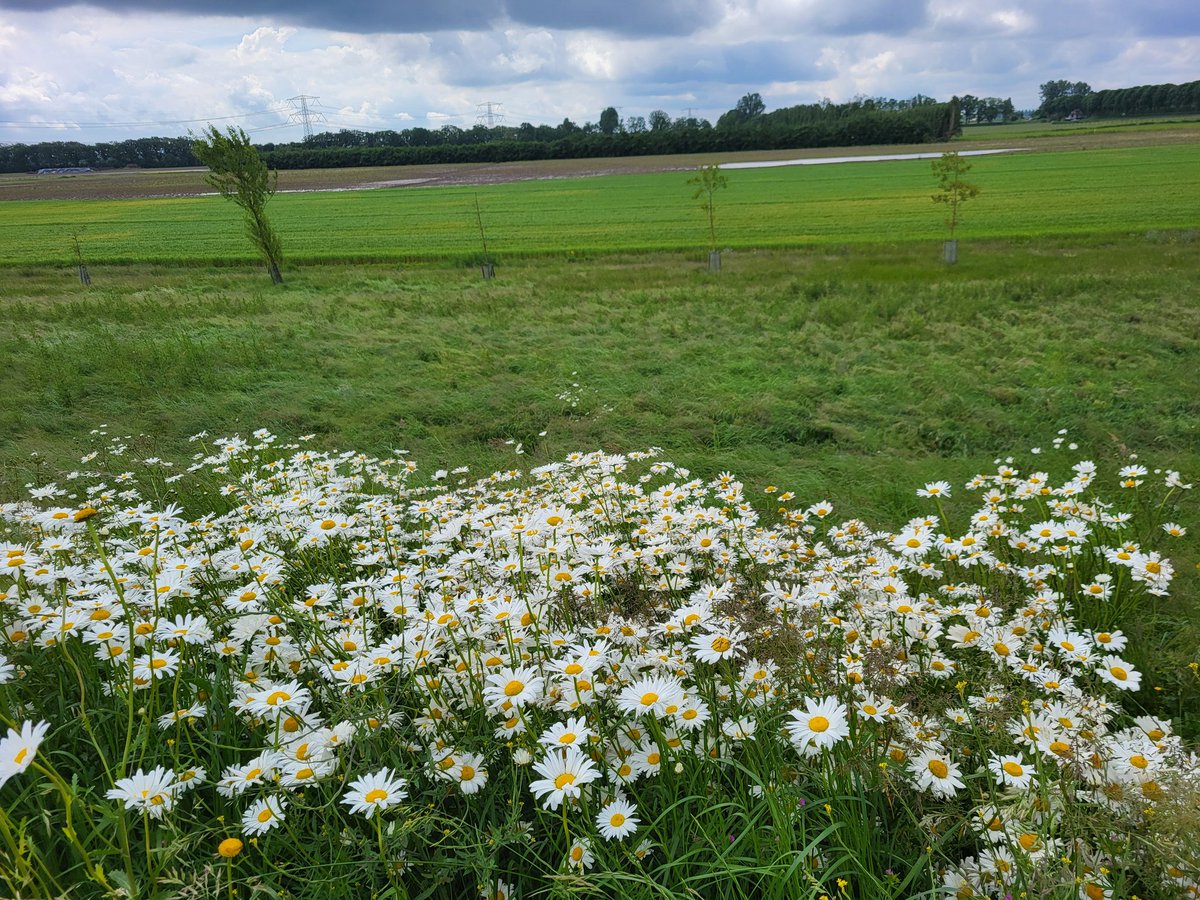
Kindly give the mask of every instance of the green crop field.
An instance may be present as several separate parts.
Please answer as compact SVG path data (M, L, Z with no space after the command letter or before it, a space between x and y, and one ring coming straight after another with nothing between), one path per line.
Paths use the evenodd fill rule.
M1021 121L997 125L972 125L963 127L962 141L995 141L1016 138L1036 138L1041 139L1123 134L1127 136L1200 128L1200 117L1185 115L1164 115L1121 118L1087 118L1076 121L1049 122L1042 120Z
M502 259L533 255L701 249L707 238L703 214L691 199L684 172L457 187L278 195L270 207L290 262L465 259L478 254L480 245L473 204L478 195L490 249ZM1157 147L1027 153L975 158L970 177L983 193L966 207L961 239L1126 233L1195 228L1200 222L1200 144ZM718 196L718 240L721 246L740 249L934 240L944 236L943 211L929 200L934 186L928 161L899 161L730 171L730 187ZM252 259L235 207L214 197L110 201L14 201L0 204L0 265L55 264L70 259L70 231L77 228L89 263L179 262L221 264Z

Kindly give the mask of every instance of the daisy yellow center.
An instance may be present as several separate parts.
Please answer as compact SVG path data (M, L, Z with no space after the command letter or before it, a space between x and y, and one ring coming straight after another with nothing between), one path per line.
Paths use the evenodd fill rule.
M615 828L622 826L626 819L626 818L621 812L615 812L610 819L610 825Z
M1014 777L1021 777L1024 773L1023 767L1017 763L1010 761L1006 761L1002 767L1006 773Z
M326 530L332 529L336 527L336 522L331 519L324 519L320 524L321 529Z
M640 699L640 703L644 706L651 706L659 701L659 694L652 692L645 692Z
M473 767L464 764L461 769L460 780L463 781L470 781L474 779L476 771Z
M572 676L580 674L584 671L582 666L577 663L569 663L565 669L565 673Z
M809 729L814 732L821 733L827 731L830 726L829 720L823 716L818 715L810 718L808 725Z
M1145 565L1145 570L1150 573L1157 574L1161 571L1161 565L1155 561L1148 561Z
M723 653L729 650L731 646L731 642L728 638L721 636L712 641L712 650L718 653Z
M579 862L583 856L583 848L580 846L576 846L572 848L571 853L572 858L575 862Z
M157 794L150 798L151 804L156 806L161 805L165 802L165 797L161 794Z
M253 768L246 773L243 780L250 781L256 778L261 775L263 770L260 768Z
M313 769L308 767L299 769L295 774L295 778L303 780L313 777L315 773Z
M1049 746L1050 750L1057 755L1062 756L1067 756L1070 752L1070 745L1062 741L1054 741Z
M275 816L269 807L264 809L257 814L257 820L261 823L265 823L271 820Z
M566 732L557 739L560 744L573 744L577 739L577 735L573 732Z
M576 777L573 773L565 772L556 777L554 782L556 789L561 790L575 782Z
M682 714L682 718L687 721L690 721L694 719L698 716L698 711L695 709L687 709Z
M1089 883L1085 886L1084 891L1089 900L1102 900L1105 896L1103 888L1093 883Z
M949 774L949 769L946 763L937 759L933 759L928 762L927 766L929 771L936 777L942 779L947 778Z
M17 753L14 759L14 763L18 765L22 764L28 754L28 747L22 747Z
M659 753L655 752L651 752L647 757L647 763L650 765L658 765L661 758Z
M1032 850L1037 847L1039 843L1039 839L1037 835L1033 833L1024 833L1019 836L1018 841L1022 847L1027 851Z
M1000 656L1005 656L1009 655L1010 651L1007 645L1001 642L996 642L993 646L994 651Z
M364 798L367 803L377 803L386 800L388 796L387 791L377 788L368 792Z
M163 658L156 658L151 661L151 667L155 669L161 668L167 665L167 660Z
M515 679L509 681L505 687L504 692L507 697L513 697L518 695L523 691L525 686L521 681Z
M876 715L878 711L876 707L870 704L865 704L862 708L864 713L870 716Z
M1118 666L1110 667L1110 673L1116 678L1120 680L1126 680L1128 677L1128 672L1123 668Z
M914 537L915 538L909 538L906 542L906 546L914 549L920 547L921 543L920 540Z
M291 699L291 695L285 691L280 690L274 692L267 698L266 703L271 706L275 706L282 702L285 702Z
M1129 761L1132 766L1141 769L1146 769L1149 765L1149 761L1143 756L1138 754L1131 757Z

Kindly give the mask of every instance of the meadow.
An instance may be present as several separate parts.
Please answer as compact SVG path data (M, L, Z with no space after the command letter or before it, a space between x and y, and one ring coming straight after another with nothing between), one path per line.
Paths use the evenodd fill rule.
M290 263L327 262L470 260L482 252L473 203L478 198L490 249L500 260L549 255L680 250L703 247L706 234L681 172L578 179L551 179L507 184L277 195L270 208ZM968 211L961 234L964 239L1139 233L1193 228L1200 197L1200 144L1021 153L973 159L971 176L986 192ZM929 199L932 189L928 161L911 161L731 171L730 187L718 197L718 243L732 249L786 248L939 239L945 230ZM253 260L235 209L215 197L138 199L120 203L80 201L17 201L0 204L0 266L57 264L72 258L71 231L79 229L85 259L92 263L166 263L241 264Z
M278 197L272 204L292 263L277 289L247 259L236 218L215 200L0 204L7 268L0 271L0 515L5 533L0 622L0 868L5 893L14 896L549 897L1168 897L1196 895L1200 637L1193 477L1200 472L1195 148L1171 146L979 158L972 176L985 191L967 206L960 265L943 267L928 162L736 172L719 202L723 273L703 267L703 219L676 173L488 186L477 191L501 266L491 282L470 266L474 187ZM53 235L84 212L93 287L81 287Z

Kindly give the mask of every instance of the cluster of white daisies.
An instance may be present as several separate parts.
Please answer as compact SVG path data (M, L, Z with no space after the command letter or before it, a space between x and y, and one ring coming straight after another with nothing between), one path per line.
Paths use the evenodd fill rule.
M228 513L197 517L143 501L131 478L81 475L35 489L33 500L0 506L10 537L0 545L0 618L6 639L0 673L14 710L39 706L21 691L26 674L70 660L87 662L109 702L153 723L161 738L140 755L152 768L100 767L104 797L155 821L169 815L193 792L206 794L206 808L238 802L244 834L265 836L293 810L337 793L348 813L371 817L448 789L470 800L496 782L519 783L540 808L561 813L570 837L566 866L594 866L594 836L617 842L642 832L635 856L644 860L655 846L643 825L661 811L644 807L656 781L742 755L747 744L770 745L797 764L796 779L849 759L924 810L942 802L967 811L978 852L942 874L957 893L1002 896L1031 871L1066 858L1074 875L1087 851L1055 834L1057 784L1129 829L1177 778L1195 778L1198 766L1164 720L1122 713L1120 692L1138 690L1142 676L1125 656L1126 636L1108 625L1117 601L1166 596L1174 572L1168 559L1132 536L1130 512L1100 499L1097 467L1083 461L1057 485L1046 472L1019 473L1008 460L966 485L980 500L954 527L942 508L952 487L937 481L918 492L931 509L892 532L767 488L778 513L766 521L729 473L706 482L650 452L576 455L528 473L498 472L470 484L460 471L416 487L412 461L301 450L284 455L262 431L252 440L222 439L192 467L191 478L218 476ZM0 747L0 784L29 768L42 742L83 735L76 722L13 722ZM237 758L209 774L219 737L243 730L253 737ZM1150 473L1131 464L1111 484L1132 498ZM1109 896L1112 880L1088 860L1085 895ZM1161 478L1168 500L1190 489L1174 471ZM1182 861L1171 879L1196 894L1195 875ZM91 747L107 760L129 759L128 745ZM351 770L351 744L376 767ZM1180 538L1187 529L1167 521L1161 531Z

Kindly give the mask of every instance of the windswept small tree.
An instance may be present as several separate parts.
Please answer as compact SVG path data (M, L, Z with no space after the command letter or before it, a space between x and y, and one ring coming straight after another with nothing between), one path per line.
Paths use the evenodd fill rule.
M691 199L699 199L708 219L710 238L710 252L716 252L715 221L715 195L717 191L727 187L727 179L716 164L699 168L698 174L688 180L687 184L696 187Z
M260 253L275 284L281 284L282 245L280 238L267 218L265 206L276 192L277 172L269 171L245 132L240 127L230 126L224 134L210 124L200 137L193 137L192 149L198 160L210 169L206 181L226 199L231 200L244 211L247 235Z
M948 216L946 220L949 231L946 262L956 262L955 230L960 223L960 206L979 194L979 187L964 180L964 175L971 170L971 164L956 152L944 152L941 157L933 161L932 170L938 181L938 191L932 195L933 202L946 204L948 208Z

